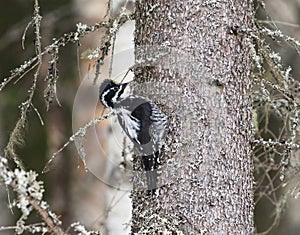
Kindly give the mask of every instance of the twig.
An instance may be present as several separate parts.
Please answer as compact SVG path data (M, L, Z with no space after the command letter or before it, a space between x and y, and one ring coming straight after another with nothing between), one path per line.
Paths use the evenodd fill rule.
M76 140L76 138L80 137L84 137L86 134L87 129L94 126L100 122L106 119L112 115L112 112L110 112L96 119L94 119L92 120L83 127L79 129L76 133L72 135L66 143L57 151L53 154L52 155L50 159L46 164L43 170L43 173L45 173L49 171L50 169L50 165L59 153L63 151L68 145Z
M8 186L8 185L22 198L29 202L32 207L38 212L48 228L50 232L59 235L64 235L66 234L61 227L61 221L57 220L57 215L50 211L47 203L41 200L42 196L42 186L38 186L38 189L34 190L27 188L33 186L28 184L30 184L32 179L37 185L41 184L35 180L37 179L27 178L23 176L28 175L33 175L32 172L27 172L23 170L16 169L13 171L8 167L8 163L7 159L0 156L0 172L1 172L0 176L5 185ZM20 179L24 180L24 182L19 182ZM36 190L40 190L37 193ZM22 187L19 186L22 184Z

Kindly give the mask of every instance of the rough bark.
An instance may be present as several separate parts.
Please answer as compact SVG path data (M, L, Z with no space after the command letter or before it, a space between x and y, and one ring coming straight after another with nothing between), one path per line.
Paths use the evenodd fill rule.
M251 110L252 102L250 97L251 83L251 59L248 52L246 31L251 29L253 22L252 1L248 0L243 1L235 0L198 1L138 0L136 4L136 22L135 41L137 62L143 61L145 66L136 69L136 80L142 82L155 80L160 85L153 96L153 90L138 89L137 93L146 93L168 113L170 120L167 141L168 147L165 151L159 182L162 185L158 191L159 196L148 196L135 185L132 196L133 206L132 233L167 231L177 234L253 234L253 183L251 150L252 126ZM154 56L162 58L150 65L145 62ZM135 169L139 169L139 163L135 160Z

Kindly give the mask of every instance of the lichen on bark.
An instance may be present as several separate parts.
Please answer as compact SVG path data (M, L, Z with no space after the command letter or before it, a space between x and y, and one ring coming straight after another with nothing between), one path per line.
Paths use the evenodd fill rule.
M169 126L160 173L160 187L156 196L148 196L142 191L134 189L132 195L133 207L132 234L167 232L177 234L250 234L254 232L253 217L253 167L251 153L252 129L252 101L250 95L252 84L251 76L252 60L250 56L248 35L240 32L250 31L253 26L253 15L251 1L166 1L141 0L136 2L136 24L135 39L137 67L135 72L137 81L142 85L147 81L154 85L151 89L135 89L136 93L148 94L154 101L160 105L169 116Z

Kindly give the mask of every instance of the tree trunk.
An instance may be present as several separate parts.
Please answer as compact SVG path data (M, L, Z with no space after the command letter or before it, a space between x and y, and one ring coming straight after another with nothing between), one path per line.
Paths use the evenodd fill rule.
M106 128L107 122L96 125L94 129L89 129L84 144L85 150L87 154L87 166L90 172L85 172L83 164L79 170L74 168L72 174L72 185L71 189L72 201L72 215L74 221L81 221L87 228L101 231L101 234L108 234L106 220L106 209L107 205L106 192L107 188L103 182L106 182L104 178L107 161L107 133ZM88 78L94 72L91 68L93 63L88 60L80 60L79 74L80 82L77 92L80 102L73 104L73 131L76 131L87 123L93 118L99 117L104 110L100 107L96 107L95 116L93 116L89 106L85 103L89 98L88 94L91 94L91 85L87 80L92 78ZM101 22L106 12L106 1L90 0L75 0L74 4L79 22L89 25L95 24L97 22ZM97 46L102 35L101 31L90 35L88 35L80 41L79 57L88 50Z
M160 169L158 195L149 195L143 190L139 190L137 177L133 178L134 188L132 195L133 207L132 234L156 234L160 231L167 231L173 234L250 234L254 232L253 217L253 167L251 155L252 125L252 101L249 95L251 91L251 61L246 31L253 27L253 8L250 0L214 1L170 1L138 0L136 4L136 21L135 44L137 67L135 71L136 77L142 89L135 89L136 93L146 95L162 108L169 115L169 130L166 137L166 147L163 152L163 160ZM140 170L140 161L134 160L135 169Z

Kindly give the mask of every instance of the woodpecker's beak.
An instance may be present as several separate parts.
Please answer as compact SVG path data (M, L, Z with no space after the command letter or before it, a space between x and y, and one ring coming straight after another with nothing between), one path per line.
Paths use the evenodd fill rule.
M130 82L124 83L120 83L119 81L112 79L110 79L112 82L116 84L125 88L126 88L126 87L129 83Z

